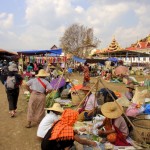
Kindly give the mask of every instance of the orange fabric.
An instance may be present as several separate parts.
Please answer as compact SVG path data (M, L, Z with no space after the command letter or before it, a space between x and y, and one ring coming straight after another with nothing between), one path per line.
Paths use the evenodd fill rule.
M108 135L107 136L107 140L111 143L115 143L117 138L117 134L116 133L112 133Z
M71 91L79 90L83 87L82 83L81 85L77 85L71 88Z
M107 131L112 130L112 126L111 119L107 118L106 117L103 123L104 123L105 130Z
M76 121L77 121L78 115L79 115L77 111L70 109L66 109L63 113L60 120L54 127L52 131L51 138L48 140L69 140L74 139L74 133L73 126Z

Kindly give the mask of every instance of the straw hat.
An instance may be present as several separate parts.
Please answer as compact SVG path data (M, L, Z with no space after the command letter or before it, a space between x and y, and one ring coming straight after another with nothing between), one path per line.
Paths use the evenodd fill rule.
M86 91L90 91L90 87L88 86L83 86L81 89L81 90Z
M13 63L8 67L9 72L10 71L18 71L17 65Z
M135 90L135 89L133 84L129 85L125 88L133 89L131 90Z
M61 107L59 103L54 103L52 107L48 108L45 109L48 110L60 112L62 113L64 111L62 107Z
M101 106L101 111L104 116L108 118L113 119L117 118L121 116L123 112L123 110L122 106L118 105L120 104L116 105L118 104L114 102L108 102L104 104Z
M50 68L56 68L56 67L51 65Z
M70 82L70 80L68 79L66 79L66 82Z
M37 75L34 76L44 77L49 76L49 72L48 74L44 69L40 69Z

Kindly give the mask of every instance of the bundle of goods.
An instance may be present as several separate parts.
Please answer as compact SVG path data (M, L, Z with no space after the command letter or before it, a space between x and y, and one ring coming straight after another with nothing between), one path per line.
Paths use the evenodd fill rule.
M47 94L46 99L46 108L52 107L55 101L54 99L58 98L59 96L59 92L57 90L53 90L51 93Z

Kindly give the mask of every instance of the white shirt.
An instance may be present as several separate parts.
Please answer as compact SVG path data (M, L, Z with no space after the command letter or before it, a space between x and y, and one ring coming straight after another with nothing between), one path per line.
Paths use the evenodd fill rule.
M50 128L52 127L53 123L59 119L58 115L57 115L51 111L49 112L51 113L47 113L40 123L37 131L37 136L43 138L44 138L44 137Z

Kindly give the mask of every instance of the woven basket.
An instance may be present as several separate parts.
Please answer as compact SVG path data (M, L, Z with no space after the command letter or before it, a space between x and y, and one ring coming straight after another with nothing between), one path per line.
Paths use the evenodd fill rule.
M150 119L150 115L144 114L139 114L141 115L137 115L136 118L137 119Z
M85 96L84 92L79 90L80 91L74 92L75 91L71 92L72 102L73 105L77 105L83 100ZM78 94L77 95L77 93L78 93ZM78 95L79 95L79 96L78 97ZM80 97L80 98L79 99L79 97Z
M133 129L133 135L136 141L141 142L141 137L146 143L150 143L150 119L136 119L132 121L135 127L135 129Z

